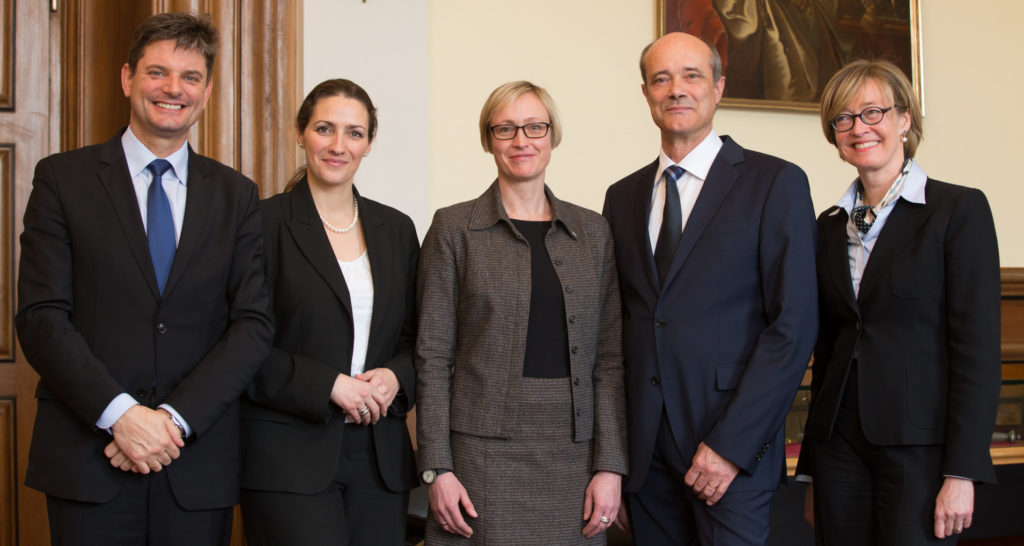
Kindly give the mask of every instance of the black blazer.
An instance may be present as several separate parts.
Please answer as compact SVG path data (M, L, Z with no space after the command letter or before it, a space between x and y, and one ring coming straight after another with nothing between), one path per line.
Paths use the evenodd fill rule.
M847 211L835 206L818 217L819 241L817 268L821 308L821 329L814 356L811 402L805 433L806 437L824 439L830 437L852 361L857 360L860 416L865 437L877 445L945 445L943 474L990 482L995 480L989 449L995 419L1000 380L1000 272L995 228L989 206L981 191L928 179L924 205L898 199L876 243L866 267L856 300L852 287L847 246ZM798 472L810 474L813 452L805 442L800 458Z
M664 287L659 281L647 232L657 160L608 188L603 211L612 229L623 304L623 352L626 367L630 472L623 490L638 491L647 474L663 409L682 455L689 461L701 441L742 468L729 491L772 490L784 475L783 423L810 357L817 327L814 264L815 232L807 177L799 167L774 157L744 149L726 136L685 227Z
M263 201L268 280L277 326L273 346L243 401L243 488L309 494L324 491L336 474L346 414L329 399L336 375L350 372L353 343L352 312L348 289L316 209L307 182L303 179L294 189ZM370 334L365 368L388 367L395 373L402 387L386 417L373 426L373 438L382 478L387 487L395 492L409 490L418 484L413 453L404 416L414 405L416 384L413 357L416 330L415 283L419 246L412 219L395 209L359 196L356 192L374 284L374 296Z
M144 403L155 383L155 397L149 405L171 404L194 430L180 457L165 469L176 498L187 509L211 509L238 503L238 398L266 355L273 330L265 284L257 187L238 172L189 150L187 203L180 239L163 298L158 291L139 207L119 135L105 143L50 156L38 163L25 215L19 281L18 336L27 359L41 376L37 391L38 407L26 478L27 485L61 498L90 502L108 502L133 475L111 467L102 451L112 437L94 425L112 398L125 391Z

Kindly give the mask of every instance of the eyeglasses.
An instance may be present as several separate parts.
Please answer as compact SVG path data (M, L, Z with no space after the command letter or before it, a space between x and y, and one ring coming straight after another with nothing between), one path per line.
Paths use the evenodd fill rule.
M532 139L541 138L547 135L552 123L544 122L533 122L521 126L517 126L509 124L490 126L489 129L495 139L502 140L509 140L514 139L521 128L527 137Z
M845 132L852 129L857 118L860 118L863 123L867 125L875 125L881 122L885 114L895 107L882 108L876 107L870 107L865 109L860 114L841 114L837 116L830 121L830 126L837 132Z

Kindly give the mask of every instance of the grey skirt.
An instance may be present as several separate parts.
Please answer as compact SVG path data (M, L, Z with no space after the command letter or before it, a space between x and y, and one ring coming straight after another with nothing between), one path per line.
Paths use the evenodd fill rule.
M604 532L589 540L582 535L585 492L592 476L592 442L573 442L573 412L569 378L548 379L523 377L513 439L484 438L453 432L450 438L455 474L465 488L478 514L477 518L465 518L474 532L470 540L447 532L430 516L427 523L425 544L430 545L465 544L511 545L533 545L606 544Z

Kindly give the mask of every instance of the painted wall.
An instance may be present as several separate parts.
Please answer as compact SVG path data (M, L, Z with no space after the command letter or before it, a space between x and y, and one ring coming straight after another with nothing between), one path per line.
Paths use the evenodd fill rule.
M492 88L512 79L528 79L549 89L562 112L566 132L548 170L548 183L558 196L599 211L608 185L655 158L659 139L642 96L637 62L640 49L654 37L657 0L431 0L305 0L304 62L307 90L324 74L347 74L366 86L382 110L381 141L364 164L357 182L361 190L405 211L415 218L422 237L434 209L477 196L495 178L494 160L480 149L477 122L480 108ZM925 138L917 157L932 177L984 189L992 205L1000 239L1003 266L1024 267L1024 215L1017 211L1024 202L1024 177L1008 165L1023 151L1024 110L1017 98L1024 87L1024 74L1011 67L1024 48L1024 34L1017 28L1024 15L1024 1L990 0L968 6L959 0L922 0L925 99L926 103ZM745 146L784 157L804 167L810 178L816 211L829 207L856 174L823 138L816 113L722 108L716 118L716 129Z
M303 95L324 79L341 77L354 81L366 90L378 111L378 133L368 157L363 160L355 180L356 186L362 194L403 211L414 219L421 239L429 224L432 211L428 184L430 153L427 143L429 122L427 77L428 49L427 1L422 0L317 0L303 0Z

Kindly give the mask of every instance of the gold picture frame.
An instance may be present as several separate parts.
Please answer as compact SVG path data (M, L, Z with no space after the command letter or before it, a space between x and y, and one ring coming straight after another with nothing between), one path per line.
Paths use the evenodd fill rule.
M684 31L701 37L717 47L722 57L726 84L721 106L817 111L822 88L838 68L857 58L887 58L905 70L924 106L920 0L691 0L657 0L657 36L676 31Z

